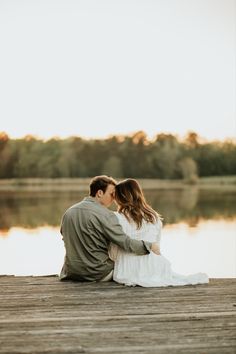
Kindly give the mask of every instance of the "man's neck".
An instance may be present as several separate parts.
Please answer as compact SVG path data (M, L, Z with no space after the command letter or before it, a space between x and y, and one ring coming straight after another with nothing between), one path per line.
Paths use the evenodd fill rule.
M101 206L105 207L101 202L99 198L96 196L94 197L93 197L95 201L101 205Z

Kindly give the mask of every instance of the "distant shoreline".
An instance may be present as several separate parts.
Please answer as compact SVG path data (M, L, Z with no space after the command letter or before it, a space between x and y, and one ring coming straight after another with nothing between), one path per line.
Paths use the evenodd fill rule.
M44 192L49 191L61 192L72 191L87 191L91 178L57 178L53 179L49 178L19 178L15 179L0 179L0 192L9 191L15 192L20 191L40 191ZM205 177L199 178L197 182L193 184L182 180L147 179L137 179L145 190L159 189L163 190L168 189L184 189L188 188L211 189L227 189L236 190L236 176L224 176L220 177Z

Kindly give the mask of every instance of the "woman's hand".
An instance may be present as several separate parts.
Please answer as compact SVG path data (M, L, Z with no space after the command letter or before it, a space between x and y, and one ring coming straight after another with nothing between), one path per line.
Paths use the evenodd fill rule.
M159 243L152 243L151 250L153 252L158 255L160 255L160 248L158 244Z

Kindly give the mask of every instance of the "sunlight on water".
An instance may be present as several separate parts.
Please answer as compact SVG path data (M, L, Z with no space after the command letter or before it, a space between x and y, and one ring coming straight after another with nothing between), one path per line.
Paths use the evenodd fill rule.
M163 255L171 261L173 270L179 273L186 274L198 272L205 272L212 278L236 277L236 225L235 221L203 221L198 224L197 227L191 228L187 225L183 223L167 226L163 229L161 246Z
M171 261L173 270L183 274L195 273L200 271L205 272L211 277L236 277L236 228L235 221L213 220L199 222L196 227L190 227L184 223L174 224L165 226L162 232L162 241L161 246L163 255ZM27 229L20 227L13 227L9 230L5 232L0 230L0 274L29 275L46 275L59 273L63 263L64 253L64 245L59 231L59 227L52 227L46 226L33 229Z
M29 275L42 275L57 274L60 270L63 261L64 253L64 246L59 232L59 228L49 227L40 227L36 229L28 229L13 227L6 233L0 233L0 245L0 274Z

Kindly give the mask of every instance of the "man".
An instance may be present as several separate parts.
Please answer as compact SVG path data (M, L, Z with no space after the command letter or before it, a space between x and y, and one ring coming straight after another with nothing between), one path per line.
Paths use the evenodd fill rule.
M61 232L65 246L66 252L64 264L60 276L61 280L71 279L81 281L107 281L112 279L112 275L114 264L108 255L108 246L112 242L128 252L132 252L139 255L149 254L152 251L159 255L159 246L155 243L133 240L125 234L115 214L108 208L114 200L114 196L116 181L110 177L103 175L92 179L90 185L90 196L69 208L65 213L62 219L61 228Z

